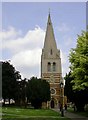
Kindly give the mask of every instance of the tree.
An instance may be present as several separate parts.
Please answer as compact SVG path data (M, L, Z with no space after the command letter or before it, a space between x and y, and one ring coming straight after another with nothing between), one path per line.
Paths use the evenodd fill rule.
M21 76L18 71L16 71L14 67L13 68L13 64L12 66L8 61L4 62L1 62L0 64L2 64L2 96L4 100L5 103L5 99L8 99L9 101L9 105L10 103L10 99L15 99L16 94L15 94L17 90L17 84L18 86L17 81L17 80L21 78Z
M83 90L88 88L88 30L87 32L83 31L81 35L78 35L77 43L76 48L72 49L71 49L70 53L69 58L71 64L70 69L71 67L72 77L74 78L72 82L74 83L73 88L73 89L78 90Z
M72 84L72 82L74 78L73 79L71 74L73 73L69 72L68 75L67 73L64 79L65 79L65 87L64 91L65 89L65 94L69 100L71 102L75 103L75 105L77 109L77 111L84 111L84 107L86 103L87 105L88 101L88 88L86 88L83 90L77 91L79 90L73 90L72 88L74 84L73 82Z
M16 105L21 106L25 106L26 109L27 103L27 86L28 82L27 84L28 79L27 78L23 78L25 79L22 79L18 81L17 82L16 90L17 88L15 96L15 101Z
M64 76L65 82L64 93L67 97L68 101L73 102L74 102L74 91L72 89L73 83L70 82L74 79L71 77L71 71L67 74L66 74L65 78Z
M73 83L72 87L74 92L74 99L73 99L76 105L78 111L83 111L84 109L85 104L88 103L87 100L88 102L88 31L86 32L84 31L83 30L81 35L78 35L76 48L72 49L71 49L69 57L69 60L71 64L70 66L71 72L71 76L72 78L71 83Z
M48 82L45 81L47 80L36 79L38 78L33 77L28 81L27 90L27 97L28 99L34 107L35 108L41 108L42 104L42 102L48 102L46 101L50 100L50 87Z

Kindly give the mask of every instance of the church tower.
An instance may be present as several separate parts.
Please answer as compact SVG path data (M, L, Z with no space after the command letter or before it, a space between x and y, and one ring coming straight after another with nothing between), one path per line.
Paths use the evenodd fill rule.
M41 61L41 78L46 80L48 81L50 85L51 97L51 102L50 100L48 106L52 108L54 108L58 107L58 105L60 101L60 81L62 77L61 62L60 54L60 50L58 49L57 48L57 47L54 35L53 27L52 25L50 13L49 12L47 25L45 38L44 45L44 46L42 50Z

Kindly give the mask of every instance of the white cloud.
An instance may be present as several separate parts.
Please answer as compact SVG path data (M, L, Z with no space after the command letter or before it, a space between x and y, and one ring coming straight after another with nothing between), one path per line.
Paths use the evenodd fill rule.
M67 59L67 57L65 53L61 50L60 53L61 51L61 60L62 64L65 64Z
M69 66L68 56L66 52L61 50L61 58L62 70L62 76L64 77L66 74L67 73L70 71Z
M19 67L19 66L23 67L21 66L25 67L23 66L27 67L25 66L29 67L33 67L39 64L40 60L41 53L41 49L36 49L32 50L26 50L18 53L12 57L12 61L15 65Z
M23 50L28 49L32 49L38 47L36 48L40 48L42 46L44 39L44 32L45 34L44 30L43 30L39 27L37 27L33 30L29 30L24 37L18 37L15 39L14 39L11 37L8 42L8 38L9 34L7 37L7 39L3 39L3 44L2 48L5 49L6 49L6 48L10 50L14 53L16 52L16 53ZM14 38L13 31L13 28L12 31L9 32L10 36L13 36ZM7 34L8 33L4 31L3 34ZM15 34L17 32L15 31L14 31Z
M37 77L41 76L37 73L39 73L39 69L41 58L41 49L35 49L31 50L27 50L20 52L13 56L11 62L12 60L12 64L14 64L17 69L20 70L20 71L23 75L24 76L28 78L30 78L32 76L39 76Z
M4 50L4 53L2 54L6 54L8 55L6 50L7 50L13 54L8 58L10 59L12 64L16 67L17 70L21 72L22 76L25 77L29 78L34 75L35 76L40 77L41 54L42 49L43 47L44 41L45 31L39 27L35 27L35 29L31 30L30 30L22 37L20 37L20 31L15 29L16 28L11 27L6 31L4 30L2 34L4 35L3 39L3 43L2 50ZM62 69L63 74L64 76L67 71L68 71L65 65L67 64L67 56L65 52L61 51L61 55ZM1 32L0 35L1 37ZM6 37L7 35L7 39Z
M10 26L9 26L7 30L0 31L0 39L5 40L10 40L17 37L17 36L21 34L21 33L20 29L18 32L14 27Z
M41 53L43 45L45 33L45 31L38 26L33 30L29 30L23 37L20 37L21 33L20 35L21 32L12 27L9 27L8 30L4 30L3 32L0 32L0 37L3 36L2 43L3 41L2 50L4 51L3 53L5 57L6 53L8 56L7 51L8 51L12 53L12 55L8 57L10 58L8 59L10 59L12 64L15 66L18 71L20 71L23 77L28 77L28 79L32 75L39 77L40 76L39 71L40 67L39 69L41 58Z

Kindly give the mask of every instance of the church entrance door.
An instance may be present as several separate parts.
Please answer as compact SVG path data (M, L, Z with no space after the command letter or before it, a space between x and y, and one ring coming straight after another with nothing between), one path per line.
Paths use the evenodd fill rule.
M54 100L51 100L51 108L54 108Z

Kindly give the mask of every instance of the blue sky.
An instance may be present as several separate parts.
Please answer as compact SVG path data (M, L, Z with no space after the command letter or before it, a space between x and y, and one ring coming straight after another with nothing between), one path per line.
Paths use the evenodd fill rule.
M3 40L2 51L3 55L2 56L2 60L11 60L11 62L16 68L16 69L20 71L23 76L28 78L34 75L39 77L40 75L40 64L41 54L41 50L43 47L45 32L47 23L47 19L49 11L49 7L50 8L51 18L53 26L56 41L58 49L62 50L61 51L62 69L63 77L69 70L69 63L68 59L69 51L72 48L76 46L76 44L77 34L81 34L81 30L85 30L86 26L86 3L84 2L46 2L38 2L34 3L28 2L19 2L15 3L7 2L8 3L3 2L2 5L2 26L3 32L0 32L0 34L3 34Z
M11 24L18 29L24 29L24 31L27 31L29 28L32 29L38 24L41 26L39 27L45 28L46 24L45 22L46 22L47 17L49 9L50 8L52 20L53 21L53 25L58 25L58 23L65 22L69 24L71 26L77 25L79 29L84 26L83 22L85 22L85 13L86 11L85 6L86 8L85 3L78 2L69 3L71 2L60 2L54 3L56 2L50 3L46 3L40 2L42 3L35 2L37 3L33 3L27 2L29 3L23 2L24 3L19 2L15 3L11 2L13 3L2 3L2 18L4 18L3 21L3 28L7 28L9 24L10 26ZM81 22L81 26L80 24Z

